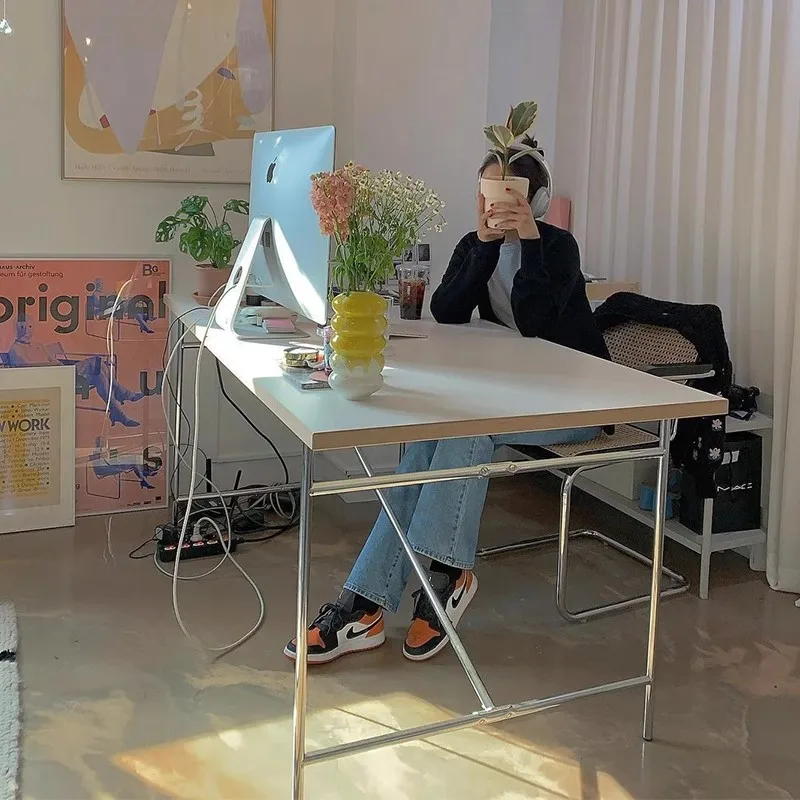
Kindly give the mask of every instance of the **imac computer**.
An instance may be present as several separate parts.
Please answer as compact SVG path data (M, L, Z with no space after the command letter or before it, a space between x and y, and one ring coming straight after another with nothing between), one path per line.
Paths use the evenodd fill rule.
M230 277L216 308L216 321L225 330L242 339L273 339L293 334L267 333L253 309L245 306L246 294L260 295L318 324L327 323L330 245L329 237L321 233L317 216L312 206L310 176L317 172L333 170L334 163L335 129L331 126L260 133L255 134L252 162L249 227Z

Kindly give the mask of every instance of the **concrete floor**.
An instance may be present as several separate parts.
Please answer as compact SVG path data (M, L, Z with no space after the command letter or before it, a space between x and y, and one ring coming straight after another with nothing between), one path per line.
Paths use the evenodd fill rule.
M164 517L150 513L82 520L74 530L28 533L0 538L0 596L17 604L20 617L20 655L24 692L23 797L37 800L77 798L288 798L292 666L280 653L293 628L295 535L243 549L240 558L267 596L267 622L257 636L235 653L216 661L182 636L171 615L169 582L147 561L129 560L128 554ZM712 564L712 600L703 603L692 593L663 604L657 691L656 742L644 746L640 738L642 695L641 689L586 700L508 723L467 731L308 768L307 795L311 800L342 798L505 798L800 798L800 613L790 596L773 593L738 555L719 555ZM578 626L563 623L552 606L555 554L545 551L479 565L481 588L462 624L464 639L497 702L544 696L637 674L643 669L646 613L632 612ZM348 658L312 672L310 739L320 745L464 713L478 706L451 651L424 665L403 660L401 647L409 604L388 623L388 645L371 654ZM332 499L317 505L312 583L313 608L334 598L375 512L373 505L348 506ZM249 627L258 609L247 586L228 566L204 581L181 586L181 605L188 625L212 645L230 641ZM555 497L548 479L526 477L496 482L484 518L483 541L490 543L554 529ZM589 543L577 545L571 576L577 600L641 590L647 581L637 568ZM584 497L575 503L575 523L620 531L641 544L647 532ZM668 547L667 562L695 577L697 559L680 548Z

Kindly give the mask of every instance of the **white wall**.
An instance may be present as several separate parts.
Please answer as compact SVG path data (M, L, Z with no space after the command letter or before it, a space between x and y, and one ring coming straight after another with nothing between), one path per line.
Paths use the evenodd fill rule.
M436 189L447 203L446 216L449 225L444 232L431 238L434 273L441 274L458 239L475 225L475 170L483 150L482 130L486 117L486 95L491 6L488 0L404 0L400 2L376 2L372 0L342 0L348 11L356 7L354 125L352 143L354 158L368 167L397 169L418 176Z
M536 136L552 164L555 157L556 139L555 135L559 69L559 57L563 12L563 0L492 0L487 107L487 121L496 124L504 122L510 106L523 100L534 99L539 103L539 120L535 129Z

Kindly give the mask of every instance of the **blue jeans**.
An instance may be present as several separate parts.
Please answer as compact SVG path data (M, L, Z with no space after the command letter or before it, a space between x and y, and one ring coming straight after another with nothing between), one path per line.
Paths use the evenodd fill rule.
M473 569L481 517L488 488L488 479L464 479L446 482L395 488L386 491L387 500L407 534L410 544L416 553L454 567ZM409 446L398 468L398 474L463 467L489 463L496 448L502 445L547 445L589 441L599 433L599 429L593 428L442 440L416 443ZM396 612L411 571L411 565L385 512L381 512L345 583L345 588L374 602L390 612Z

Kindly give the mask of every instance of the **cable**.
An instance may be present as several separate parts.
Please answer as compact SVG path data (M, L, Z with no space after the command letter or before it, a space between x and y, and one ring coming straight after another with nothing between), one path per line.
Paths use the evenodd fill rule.
M136 554L150 543L156 541L156 537L150 537L135 548L128 554L128 557L135 560L145 559L149 558L154 554L149 553L149 552L143 555L138 555Z
M235 528L237 523L236 512L252 524L256 526L256 530L244 532L240 528L236 530L240 543L254 543L268 541L295 527L299 521L299 504L293 492L273 492L256 497L247 508L241 508L243 499L237 498L234 505L234 513L233 518ZM288 521L282 524L276 525L265 524L263 512L267 510L262 506L268 502L275 515ZM288 513L281 506L281 495L287 496L291 502L291 509ZM254 519L251 515L254 510L259 510L263 513L261 519ZM250 533L266 533L267 535L255 537ZM244 487L248 488L260 488L258 487Z
M192 424L190 419L178 401L177 395L171 383L168 371L166 369L166 360L169 347L170 336L175 325L181 320L193 313L199 310L204 310L203 307L197 306L176 317L171 323L166 334L165 343L161 361L164 376L163 381L166 386L172 400L188 430L188 434L190 441L192 436ZM178 468L177 461L172 467L171 473L169 477L169 486L173 485ZM200 447L199 450L202 454L204 459L208 458L205 452ZM190 446L188 442L180 446L181 450ZM198 485L202 483L204 479L198 479Z
M213 527L224 552L219 562L206 572L195 576L179 576L180 556L187 532L190 517L197 513L205 513L206 509L201 508L193 511L191 507L196 487L196 466L199 449L199 426L196 412L191 464L192 476L187 507L180 533L173 572L169 574L158 562L157 551L151 553L157 568L173 580L172 596L173 608L178 624L187 638L193 639L206 649L215 652L226 652L240 645L256 632L263 622L265 615L265 604L263 596L255 583L231 554L230 545L233 535L231 521L228 509L218 488L210 480L206 481L220 497L221 509L225 515L229 536L225 538L220 527L216 521L207 516L200 517L199 522L206 522ZM210 575L222 565L228 559L248 582L256 594L259 602L259 616L257 622L246 634L230 645L212 648L202 644L198 639L190 634L182 619L178 604L177 589L179 580L196 580ZM117 310L124 299L124 290L132 284L132 277L120 289L111 310L106 340L109 363L109 389L105 419L107 423L115 379L113 327ZM195 397L199 397L200 362L208 331L213 324L216 308L211 314L207 328L204 332L198 353L195 381ZM164 393L161 392L161 402L169 436L175 447L176 454L181 461L187 463L181 452L181 445L176 440L169 425ZM129 557L135 559L149 558L151 554L138 555L140 550L155 539L151 537L129 553ZM188 329L180 338L165 366L165 377L178 348L187 334ZM179 320L174 320L167 334L167 344L172 326ZM178 407L188 423L188 418L182 408ZM173 398L178 401L169 387Z
M212 569L202 575L183 578L179 574L180 556L186 536L194 498L197 469L197 457L199 449L199 404L196 404L191 464L192 476L190 483L186 510L181 527L172 574L172 594L173 610L179 626L187 638L196 640L204 649L214 652L226 652L238 646L248 639L260 628L265 616L265 604L263 596L258 587L229 551L233 534L229 511L220 491L211 480L206 481L219 496L221 508L225 515L229 535L226 540L218 524L208 516L201 517L199 521L206 521L213 526L224 551L223 557ZM231 644L221 647L208 647L188 631L179 611L178 592L179 581L183 579L194 580L209 575L221 566L227 558L248 582L257 596L260 608L257 622L248 632ZM195 374L195 398L200 396L201 363L207 337L214 323L217 307L214 307L203 332L197 354ZM185 462L169 424L164 395L162 391L161 399L170 439L175 446L178 458ZM165 366L165 374L169 373L169 368L184 339L189 333L188 328L181 336L172 350ZM159 570L169 575L158 563L157 557L154 553L154 561ZM222 298L235 287L231 286L225 289Z
M260 437L267 442L276 455L280 462L284 473L284 482L288 485L290 478L288 468L285 460L277 448L272 440L257 427L240 407L228 394L224 386L220 364L216 359L216 368L220 389L222 394L228 402L248 424L255 432Z
M106 350L108 359L109 379L109 384L103 425L101 431L101 440L105 442L106 427L109 417L114 388L116 370L115 369L114 352L113 327L115 319L115 315L120 305L121 301L124 301L123 293L133 282L133 277L130 277L121 287L116 296L110 312L106 335Z

